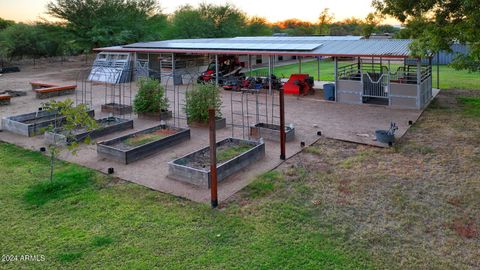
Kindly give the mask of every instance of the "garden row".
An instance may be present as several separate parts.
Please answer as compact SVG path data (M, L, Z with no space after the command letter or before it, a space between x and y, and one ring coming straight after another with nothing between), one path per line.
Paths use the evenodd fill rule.
M49 150L56 153L61 149L66 148L71 150L83 142L90 143L91 140L100 138L110 134L132 129L134 124L133 120L110 116L94 120L94 111L83 104L75 106L71 100L61 102L52 101L47 103L37 112L4 118L2 122L3 130L29 137L44 134ZM134 109L141 118L151 118L156 121L160 120L159 125L111 139L97 142L97 152L99 156L125 164L129 164L173 147L183 142L190 140L190 129L167 125L164 120L172 117L163 89L157 81L149 79L139 81L139 92L134 101ZM263 139L279 141L280 133L278 126L259 123L251 128L251 135L258 140L248 140L229 138L217 142L217 167L218 181L222 181L231 175L263 158L265 154L265 146ZM209 146L201 149L169 162L169 176L174 179L203 187L208 187L210 182L210 167ZM221 116L220 110L221 102L218 88L210 84L198 85L186 95L186 110L189 126L200 127L208 127L208 108L213 107L217 109L217 116ZM218 117L216 129L226 128L225 118ZM287 140L293 139L294 133L293 128L287 128Z

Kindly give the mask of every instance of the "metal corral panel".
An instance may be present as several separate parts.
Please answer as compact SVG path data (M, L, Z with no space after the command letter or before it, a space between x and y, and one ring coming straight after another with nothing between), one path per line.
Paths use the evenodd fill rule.
M414 97L416 98L418 94L417 91L417 85L415 84L407 84L391 83L390 86L390 95L393 96L403 96Z
M117 83L124 83L130 81L131 74L131 67L130 65L131 57L129 53L99 53L94 62L92 69L88 78L89 81L94 81L110 83L114 84Z
M418 109L417 102L417 98L415 97L390 97L390 106L394 108L409 109Z

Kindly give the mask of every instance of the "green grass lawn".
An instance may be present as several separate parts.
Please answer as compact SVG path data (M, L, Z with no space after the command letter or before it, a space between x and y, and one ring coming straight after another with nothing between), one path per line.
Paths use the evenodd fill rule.
M366 269L372 267L365 250L349 248L342 243L343 234L338 232L331 226L321 226L314 217L314 206L306 205L302 193L284 189L286 182L281 173L273 172L264 174L238 195L238 200L231 202L223 209L213 210L207 205L195 203L148 189L138 185L123 182L75 165L59 162L55 181L48 182L48 159L40 154L26 150L0 142L0 254L27 255L45 255L45 262L1 262L0 268L5 269ZM267 198L274 190L282 195Z
M473 73L466 71L459 71L443 64L440 68L440 89L467 89L476 90L480 89L480 72ZM322 81L333 81L334 73L333 62L329 61L322 61L320 68L321 74L320 76ZM284 66L276 67L274 72L277 76L281 76L287 78L293 73L298 73L298 64L293 64ZM317 62L314 61L302 63L302 73L307 73L314 77L317 81ZM436 65L433 68L433 86L436 87L436 80L437 76L436 69ZM268 69L259 69L258 71L263 73L268 72ZM351 63L344 63L340 62L339 66L347 65Z

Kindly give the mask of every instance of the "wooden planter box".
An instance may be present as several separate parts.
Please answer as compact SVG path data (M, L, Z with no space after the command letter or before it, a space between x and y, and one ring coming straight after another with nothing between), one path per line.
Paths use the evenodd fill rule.
M98 128L91 131L86 131L83 129L79 129L78 131L74 131L74 138L67 138L62 132L61 126L58 131L46 132L44 135L47 142L52 143L59 143L68 144L74 142L81 142L86 138L95 139L112 133L129 129L133 129L133 120L124 119L115 117L109 117L96 120L99 125L103 125Z
M106 113L110 113L114 114L119 115L129 114L132 113L132 106L127 105L123 104L107 103L109 104L105 104L101 105L101 111Z
M7 94L0 94L0 106L5 105L10 105L11 101L11 96Z
M60 127L66 118L62 116L55 116L55 112L43 111L39 111L37 112L29 113L15 116L7 117L2 119L2 129L19 135L31 137L37 135L42 134L44 129L56 123L56 126ZM95 115L94 110L89 110L88 113L92 118Z
M276 141L279 142L280 140L280 126L278 125L262 123L259 123L255 125L250 127L250 136L257 139L262 138L266 140ZM287 142L294 140L295 134L295 129L287 126L285 128L286 143Z
M217 148L227 143L246 144L253 146L251 149L221 164L217 164L217 181L220 182L224 180L229 176L245 168L261 159L265 156L265 146L264 142L260 142L244 140L232 138L228 138L217 143ZM169 177L179 181L207 188L210 187L210 167L202 168L196 168L186 165L189 160L194 160L197 156L202 156L209 152L210 148L206 147L202 149L189 154L175 160L169 162Z
M139 113L137 114L139 119L143 119L156 121L167 120L172 118L172 111L163 111L159 112L155 112Z
M164 125L160 125L151 128L133 133L106 141L98 142L97 145L97 152L100 156L126 164L128 164L154 154L160 151L190 139L190 129L177 128ZM125 147L121 144L128 139L139 135L152 133L163 129L174 129L176 133L151 142L137 146Z
M226 118L217 118L215 122L215 126L216 130L218 130L226 127ZM190 127L203 128L208 128L210 124L206 123L192 122L188 122L188 124Z

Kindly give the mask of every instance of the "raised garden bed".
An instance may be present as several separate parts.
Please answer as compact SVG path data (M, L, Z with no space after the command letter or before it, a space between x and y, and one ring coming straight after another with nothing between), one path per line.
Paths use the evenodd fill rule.
M10 90L6 90L4 91L0 91L0 95L8 94L9 96L13 97L17 97L26 96L27 94L28 93L24 91Z
M215 125L216 130L221 129L226 127L226 118L222 118L218 117L220 118L216 118ZM191 121L193 122L188 122L188 124L190 127L203 128L207 128L209 127L209 123L203 123L195 122Z
M172 111L162 111L158 112L154 112L142 113L138 113L138 118L141 119L153 120L156 121L167 120L171 118L172 118Z
M264 142L259 142L232 138L228 138L217 143L217 181L220 182L224 180L229 176L241 170L263 158L265 154L265 146ZM204 148L177 159L169 162L169 177L184 182L199 186L206 187L210 187L210 160L209 147Z
M0 94L0 106L5 105L10 105L11 101L11 96L7 94Z
M280 125L261 123L259 123L255 125L250 127L250 136L257 139L262 138L266 140L276 141L280 141ZM292 141L294 139L295 135L295 129L292 127L285 126L286 138L286 142Z
M102 142L97 143L97 153L106 158L127 164L154 154L162 150L190 139L190 130L181 128L171 127L164 125L160 125L151 128Z
M115 117L108 117L96 120L98 128L90 131L88 131L84 128L80 128L73 131L73 137L67 138L64 132L60 126L56 131L46 132L44 136L47 141L51 143L63 143L65 144L75 142L81 142L86 138L95 139L112 133L129 129L133 129L133 120L124 119Z
M36 112L7 117L2 119L2 129L13 133L21 135L30 137L41 134L43 133L45 128L56 123L56 126L61 126L65 119L65 117L57 115L53 112L45 111ZM95 115L94 110L89 110L88 113L92 118Z
M112 103L109 103L101 105L101 111L107 113L112 113L117 115L121 115L128 114L132 113L132 106L123 104Z

